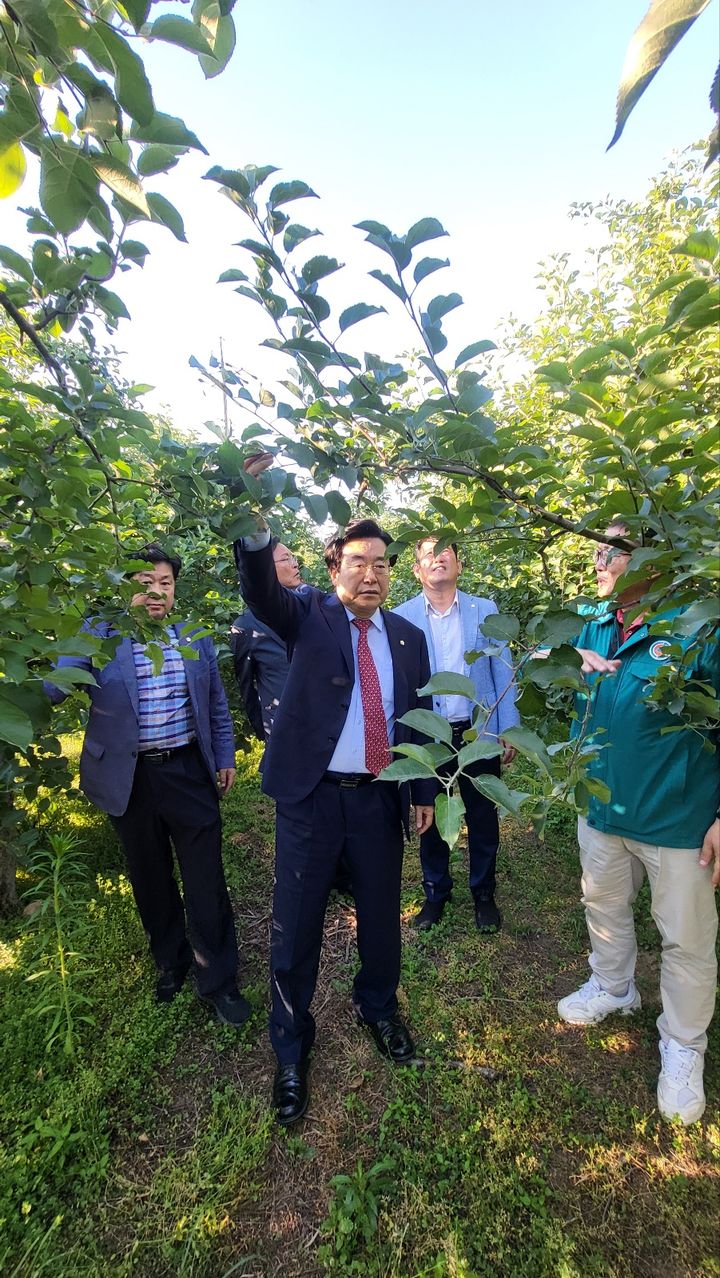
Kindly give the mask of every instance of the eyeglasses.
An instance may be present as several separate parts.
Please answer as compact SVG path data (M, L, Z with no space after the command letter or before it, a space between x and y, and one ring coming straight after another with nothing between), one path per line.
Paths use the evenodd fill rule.
M278 558L274 558L274 563L277 564L289 563L297 565L299 562L295 556L288 554Z
M377 576L382 576L389 573L390 569L390 565L387 561L382 560L370 563L360 560L351 560L343 556L342 563L345 569L355 573L360 572L364 574L370 567Z
M611 563L618 557L624 557L629 558L631 554L615 547L608 547L598 546L594 552L594 560L596 567L603 568L607 566Z

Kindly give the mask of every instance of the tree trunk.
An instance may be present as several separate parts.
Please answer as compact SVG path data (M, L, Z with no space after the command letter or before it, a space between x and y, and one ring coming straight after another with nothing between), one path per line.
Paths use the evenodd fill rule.
M16 861L8 844L0 843L0 916L5 916L16 911L19 905L16 884Z
M16 859L12 846L12 827L7 818L11 815L12 803L12 794L8 791L0 791L0 916L5 916L14 912L19 908L16 881Z

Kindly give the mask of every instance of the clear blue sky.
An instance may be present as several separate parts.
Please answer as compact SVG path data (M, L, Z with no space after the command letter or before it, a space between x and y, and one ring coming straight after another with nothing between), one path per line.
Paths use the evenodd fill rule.
M707 97L717 57L717 2L700 17L638 104L618 145L605 153L614 125L614 99L627 44L649 0L444 0L367 0L361 5L328 0L241 0L234 9L239 45L225 74L207 83L190 55L153 44L146 53L158 107L184 117L211 152L148 184L177 202L185 216L190 244L184 247L156 229L136 228L153 250L145 270L124 277L121 287L134 318L118 335L131 375L158 388L147 404L167 403L181 424L192 425L218 412L217 402L204 404L186 360L191 353L206 360L222 334L228 356L247 368L258 368L259 311L215 281L222 268L242 263L232 243L248 233L238 214L201 175L213 162L228 167L273 162L289 177L303 177L323 199L294 207L299 219L329 231L325 248L350 264L328 292L342 304L355 300L386 301L361 275L372 263L351 223L373 216L401 232L422 215L438 216L451 234L441 247L454 269L434 278L438 292L458 288L468 304L452 317L450 350L478 337L491 336L497 321L511 310L530 320L539 306L532 286L536 262L550 251L578 245L576 225L566 221L570 202L641 195L669 153L708 133L712 123ZM356 330L359 343L391 356L404 339L391 320L374 320Z

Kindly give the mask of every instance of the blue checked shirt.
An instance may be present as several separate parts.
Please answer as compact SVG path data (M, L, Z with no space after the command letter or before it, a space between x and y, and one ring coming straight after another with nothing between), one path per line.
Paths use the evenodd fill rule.
M187 744L195 738L194 720L182 657L178 650L178 638L175 627L167 627L167 642L160 641L164 659L161 673L154 675L152 664L145 652L146 645L137 641L132 643L139 698L139 751L154 749L171 749Z

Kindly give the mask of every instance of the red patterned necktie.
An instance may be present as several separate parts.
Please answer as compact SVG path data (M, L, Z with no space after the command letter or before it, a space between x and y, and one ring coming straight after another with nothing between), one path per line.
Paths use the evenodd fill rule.
M368 631L371 624L370 619L356 619L351 623L359 630L358 649L358 663L365 732L365 763L369 772L376 776L391 762L386 721L378 673L368 642Z

